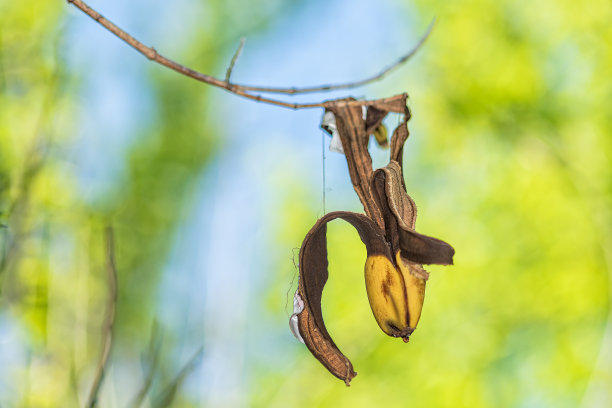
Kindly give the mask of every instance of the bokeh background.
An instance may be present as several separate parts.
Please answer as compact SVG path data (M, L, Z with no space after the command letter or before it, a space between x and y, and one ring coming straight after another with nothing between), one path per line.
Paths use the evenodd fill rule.
M455 267L432 267L422 319L409 345L383 335L370 313L363 280L364 249L355 231L340 221L329 224L330 280L322 298L328 330L359 372L349 389L329 374L290 333L287 322L297 281L296 255L304 235L325 210L361 210L350 183L343 156L327 151L329 140L319 129L321 109L296 111L250 102L154 65L64 1L34 0L23 2L0 0L0 407L74 407L85 405L100 357L108 295L104 240L105 225L114 226L119 289L111 355L98 400L101 407L372 407L612 407L612 328L610 324L610 272L612 268L612 2L605 0L492 1L358 0L311 1L179 0L91 1L91 5L148 45L190 67L221 77L241 37L247 37L246 47L232 75L236 82L262 85L299 86L359 79L382 69L411 47L435 15L439 22L423 50L385 80L350 92L357 97L377 98L408 91L413 115L404 160L406 183L420 210L417 230L449 241L456 248ZM376 167L386 164L387 152L371 145ZM296 101L332 99L348 92L298 97Z

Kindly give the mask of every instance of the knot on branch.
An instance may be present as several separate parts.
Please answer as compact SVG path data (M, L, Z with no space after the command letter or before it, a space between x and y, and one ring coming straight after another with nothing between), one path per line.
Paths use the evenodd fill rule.
M145 55L149 60L156 60L159 54L158 53L154 47L149 47L146 52Z

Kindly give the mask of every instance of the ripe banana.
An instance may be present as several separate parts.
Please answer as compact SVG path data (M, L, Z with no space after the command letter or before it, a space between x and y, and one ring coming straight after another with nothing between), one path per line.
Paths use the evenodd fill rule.
M426 273L421 266L403 259L398 251L396 255L397 268L385 255L372 255L367 258L365 266L365 273L366 289L370 305L375 318L381 329L387 334L394 337L400 337L407 343L410 335L415 329L420 317L424 299L425 285L427 277L419 272Z
M305 236L299 254L299 281L290 325L295 335L330 372L348 385L356 373L351 362L335 344L325 326L321 302L323 289L329 277L327 253L327 223L337 218L345 220L355 228L366 247L367 255L364 274L368 299L374 316L381 329L388 335L401 338L407 342L418 324L423 306L425 287L428 276L421 264L453 264L454 249L446 242L415 232L416 204L407 193L401 167L403 146L408 134L406 123L410 116L404 95L396 101L381 100L371 105L360 105L352 98L337 100L326 109L322 127L331 134L336 134L341 140L353 186L364 207L365 215L341 210L323 215ZM390 145L390 161L386 167L373 171L371 158L367 149L369 134L373 134L381 146ZM404 113L404 119L393 132L390 144L387 140L387 130L381 122L389 112Z

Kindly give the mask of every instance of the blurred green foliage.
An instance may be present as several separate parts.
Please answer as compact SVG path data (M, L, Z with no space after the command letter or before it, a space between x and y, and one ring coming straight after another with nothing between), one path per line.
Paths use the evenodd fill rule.
M414 118L409 123L412 135L406 145L405 170L407 188L419 207L418 231L445 239L456 247L455 267L432 267L422 319L408 346L381 334L370 314L361 275L366 252L352 227L340 224L329 229L330 279L323 296L325 319L332 337L352 361L358 374L347 391L305 352L290 372L270 374L260 382L254 397L256 406L522 407L607 406L612 403L612 371L608 364L610 338L604 336L609 317L610 271L612 267L612 104L612 49L610 45L612 6L609 2L576 3L555 1L521 2L474 0L454 2L417 1L424 22L432 15L439 17L434 33L402 82L391 83L390 89L408 89ZM297 243L309 224L288 221L280 233Z
M612 369L601 359L612 354L606 346L612 260L612 80L612 3L603 0L584 3L547 0L531 2L472 0L449 2L415 0L421 16L413 17L414 4L406 4L406 19L427 21L432 14L440 18L433 34L406 74L398 74L386 90L410 92L413 115L405 156L406 185L420 209L417 230L453 243L457 253L454 267L432 267L422 319L409 344L384 336L371 316L362 277L365 251L353 229L337 220L329 227L330 279L323 296L326 323L338 346L351 358L358 374L350 389L331 376L298 342L290 344L295 359L280 366L270 363L248 366L249 389L237 390L252 407L364 407L573 407L612 403ZM10 395L0 395L0 406L78 406L86 395L100 351L100 327L107 297L102 232L109 222L115 226L120 284L113 361L140 364L156 367L156 379L151 383L152 405L196 406L194 400L180 393L184 363L163 352L151 333L157 290L177 226L192 214L197 181L219 148L222 126L203 114L212 102L206 87L151 66L144 72L155 106L133 137L137 142L124 153L125 172L109 194L94 202L82 198L69 150L79 136L81 74L68 71L65 58L67 3L38 0L27 2L0 1L0 305L2 315L22 324L27 364L11 369ZM319 194L307 175L286 173L269 179L284 198L276 206L274 250L267 299L258 294L276 328L285 328L284 294L295 269L287 257L314 222L318 210L310 197ZM236 2L213 2L191 11L210 24L190 28L189 40L174 46L173 57L208 73L223 65L220 50L240 36L245 25L257 31L295 3L272 2L265 7L244 7ZM121 403L138 400L139 388L117 398ZM181 334L166 333L166 349Z
M10 373L14 381L12 395L0 396L1 406L73 406L86 395L100 351L102 319L107 297L102 234L105 225L112 224L116 232L116 253L120 279L114 347L117 356L126 355L137 362L148 341L160 275L173 238L173 230L189 211L195 189L194 184L216 148L217 142L215 128L205 120L207 87L194 87L192 81L169 73L151 70L146 80L153 92L154 114L142 119L136 144L125 153L126 173L109 194L93 203L80 197L70 151L79 131L75 116L80 110L78 73L66 73L66 17L77 12L64 2L35 1L27 4L4 1L0 3L0 219L3 227L0 231L0 304L5 315L23 323L25 332L21 340L27 344L29 364ZM196 48L214 51L188 60L205 70L215 66L218 53L213 50L228 40L193 26L194 32L189 42L172 47L178 58ZM171 361L164 361L156 374L161 377L159 392L179 368ZM228 13L227 6L219 2L206 9L207 17L219 22ZM53 286L49 282L50 268L55 270ZM236 36L230 25L224 34Z

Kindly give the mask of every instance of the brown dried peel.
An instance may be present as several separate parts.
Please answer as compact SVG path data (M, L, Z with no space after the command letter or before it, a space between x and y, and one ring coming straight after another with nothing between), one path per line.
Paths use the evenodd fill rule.
M299 283L295 301L296 309L291 322L296 325L299 336L311 352L332 374L341 379L348 385L356 374L350 361L342 353L333 341L324 324L321 305L322 292L328 277L326 230L327 223L339 217L355 227L366 247L365 277L367 294L376 321L386 334L408 340L419 320L424 298L425 283L428 276L421 264L453 264L454 249L443 241L417 233L414 229L416 218L416 206L405 190L401 163L404 143L408 136L407 121L410 117L405 97L401 100L369 106L364 119L361 106L347 106L342 99L328 111L334 114L334 133L339 134L354 188L364 207L366 215L343 211L329 213L319 219L306 236L301 247L299 259ZM373 171L368 146L370 135L377 133L380 140L382 121L389 112L404 113L404 121L394 130L390 145L390 163L384 168Z

